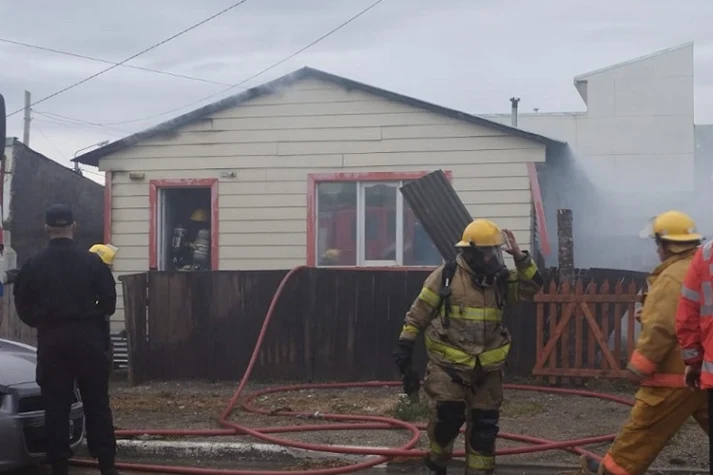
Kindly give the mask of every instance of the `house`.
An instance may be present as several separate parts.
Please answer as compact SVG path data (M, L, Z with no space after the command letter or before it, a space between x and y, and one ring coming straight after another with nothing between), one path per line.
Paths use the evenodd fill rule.
M648 271L659 261L651 246L642 241L638 234L649 218L668 209L677 208L692 214L708 234L713 230L713 220L710 216L711 202L701 199L702 194L709 195L710 181L703 184L695 182L701 175L695 158L694 105L694 43L687 43L579 75L573 79L574 87L586 106L585 111L518 114L518 126L522 129L568 142L570 156L538 166L551 241L555 239L555 213L558 208L571 208L573 212L576 267L606 267ZM510 114L482 115L483 118L503 123L511 123ZM557 265L556 255L547 260L548 265Z
M0 170L2 193L2 232L0 236L2 247L3 270L11 269L22 265L33 254L46 245L47 237L44 231L44 210L53 203L63 203L69 205L73 210L78 230L76 239L80 246L88 248L92 245L103 241L103 209L104 187L49 158L33 150L16 138L6 138L5 149L5 159Z
M91 245L103 241L103 186L87 178L35 151L15 138L6 138L4 156L0 170L0 206L2 213L0 236L0 259L2 275L8 270L20 267L34 254L47 244L47 237L44 228L44 210L53 203L63 203L72 207L77 225L76 241L79 245L88 249ZM17 317L12 298L5 294L5 289L0 283L0 338L7 338L35 345L36 332L23 324Z
M215 270L260 269L283 269L301 265L372 266L433 266L441 261L397 189L401 184L442 168L473 216L491 218L512 231L525 248L533 246L533 225L539 189L535 167L564 142L400 95L307 67L278 79L225 99L75 158L106 172L105 239L121 248L114 267L117 274L196 268ZM123 315L119 308L113 328L121 327ZM177 245L186 240L196 243L193 249Z

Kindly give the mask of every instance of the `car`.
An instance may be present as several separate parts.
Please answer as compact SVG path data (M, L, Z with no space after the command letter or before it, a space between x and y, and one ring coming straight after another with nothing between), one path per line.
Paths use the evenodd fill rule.
M0 472L24 468L43 463L46 457L46 437L44 429L44 413L41 391L35 379L37 357L36 348L22 343L0 338L0 442ZM78 392L75 388L70 414L70 427L68 435L71 447L75 450L81 443L84 436L84 421L83 406Z

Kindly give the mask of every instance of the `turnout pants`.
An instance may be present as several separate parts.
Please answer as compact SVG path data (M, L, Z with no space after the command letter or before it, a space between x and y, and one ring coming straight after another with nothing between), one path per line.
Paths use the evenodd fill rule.
M436 364L429 361L424 382L424 389L429 398L430 414L428 428L430 447L427 463L432 470L445 469L452 456L454 441L457 437L464 422L466 423L466 475L492 475L495 467L495 443L499 428L499 415L503 397L503 374L501 370L486 373L483 381L478 385L471 388L453 380L451 376ZM463 378L468 381L470 376L463 374Z
M643 475L669 441L679 430L689 417L693 417L707 434L709 430L708 400L710 396L701 390L693 391L687 388L642 387L637 391L635 404L628 419L622 428L600 464L598 475Z
M77 322L50 329L41 329L38 333L38 350L37 381L41 388L45 410L45 423L48 440L47 461L59 468L74 455L67 436L69 429L69 416L75 381L79 390L84 410L87 442L92 456L98 459L102 474L114 468L116 445L112 415L109 403L108 389L111 363L108 333L95 322Z

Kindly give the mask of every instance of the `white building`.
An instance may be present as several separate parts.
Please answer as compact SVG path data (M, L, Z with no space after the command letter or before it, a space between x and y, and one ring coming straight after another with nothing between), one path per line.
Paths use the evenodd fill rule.
M713 203L706 203L695 193L694 139L694 43L685 44L574 77L574 84L586 107L583 112L519 113L518 121L519 128L568 142L574 162L553 170L550 165L539 168L551 239L556 237L554 214L557 208L573 208L575 229L575 260L578 267L621 267L636 270L648 270L657 262L652 246L639 240L638 232L652 215L673 208L679 208L695 216L703 228L713 229L710 213ZM487 119L509 124L512 116L507 115L482 115ZM586 177L596 192L582 193L581 189ZM557 260L549 260L548 264L555 265Z

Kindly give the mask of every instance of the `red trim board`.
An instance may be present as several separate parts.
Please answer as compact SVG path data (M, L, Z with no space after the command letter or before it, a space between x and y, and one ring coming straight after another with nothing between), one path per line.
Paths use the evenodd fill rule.
M543 202L540 186L535 163L529 162L527 166L531 189L531 193L535 209L536 224L539 235L539 239L540 249L544 256L548 258L551 254L551 251Z
M157 243L157 209L158 191L162 188L210 188L211 192L211 270L218 270L219 266L219 224L218 179L212 178L206 179L180 179L150 180L149 185L149 205L150 209L149 240L149 270L155 270L158 268Z
M433 171L419 171L415 172L345 172L308 174L307 205L307 266L314 267L316 263L315 249L316 245L316 187L319 182L351 182L416 180L432 172ZM422 266L397 266L401 269L422 269ZM444 172L449 181L452 180L452 173L449 169ZM395 267L379 268L381 270L393 270Z

